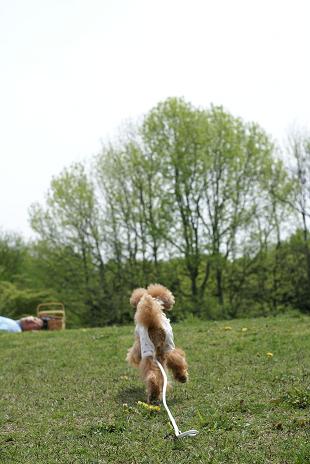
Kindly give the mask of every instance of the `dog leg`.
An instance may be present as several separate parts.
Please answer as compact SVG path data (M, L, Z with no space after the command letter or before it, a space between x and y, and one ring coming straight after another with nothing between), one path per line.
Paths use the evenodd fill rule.
M177 348L166 354L166 358L167 366L172 372L175 379L176 380L180 382L184 383L187 381L188 377L188 371L187 373L188 366L185 358L185 354L181 349Z
M157 365L152 357L147 357L142 359L140 366L141 374L144 381L146 385L147 391L147 402L150 403L159 401L162 388L163 384L162 375Z
M128 351L126 359L128 363L135 367L138 367L140 363L141 359L141 349L140 342L139 338L137 338L134 343L133 345Z

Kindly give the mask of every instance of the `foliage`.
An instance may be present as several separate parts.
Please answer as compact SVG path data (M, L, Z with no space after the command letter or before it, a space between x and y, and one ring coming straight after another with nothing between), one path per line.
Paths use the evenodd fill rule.
M22 238L18 234L12 233L8 233L0 232L0 281L4 280L8 280L13 277L15 278L21 274L24 268L25 261L27 252L27 248Z
M30 210L30 220L37 239L28 244L15 234L0 236L0 281L9 281L21 290L39 292L49 289L66 307L71 327L108 325L127 322L133 317L127 298L134 287L159 282L172 289L177 302L173 318L180 320L191 314L203 318L215 319L274 314L292 308L310 312L310 249L308 229L310 193L307 174L309 170L309 136L292 138L289 151L291 166L285 166L271 138L257 124L243 121L218 106L198 109L183 99L170 98L155 106L136 127L128 127L117 141L104 145L101 153L93 158L91 163L73 163L52 180L45 204L33 204Z
M56 290L47 290L45 285L39 287L34 284L35 278L35 266L30 252L30 248L19 235L12 233L2 233L0 237L0 314L17 319L26 315L35 315L36 308L38 304L46 301L50 301L55 298Z
M39 303L51 301L55 299L51 296L51 292L43 291L36 291L29 289L23 289L17 288L13 283L2 281L0 283L0 315L7 316L16 319L24 316L36 314L36 308Z

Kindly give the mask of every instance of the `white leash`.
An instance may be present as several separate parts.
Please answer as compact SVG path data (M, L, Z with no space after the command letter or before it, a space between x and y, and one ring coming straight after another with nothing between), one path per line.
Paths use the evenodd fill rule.
M196 436L199 432L197 430L193 429L189 430L185 432L181 432L178 427L173 416L172 415L167 405L166 400L167 377L166 373L163 367L160 362L157 359L156 361L160 369L163 376L164 381L163 388L163 398L162 400L165 408L168 414L170 420L172 424L177 438L181 438L186 436L190 436L192 437Z

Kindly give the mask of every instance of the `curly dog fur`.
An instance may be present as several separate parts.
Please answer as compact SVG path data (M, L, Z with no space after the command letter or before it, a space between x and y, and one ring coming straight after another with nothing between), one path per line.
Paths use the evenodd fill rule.
M132 347L128 350L127 361L135 367L139 368L142 378L145 383L147 391L147 403L159 401L163 385L162 375L156 362L156 358L162 364L165 370L170 369L175 379L180 382L186 382L188 377L188 367L184 352L179 348L174 347L172 331L169 320L166 317L164 312L171 310L175 302L173 294L165 287L159 284L151 284L146 288L138 288L133 291L130 300L131 305L136 309L135 315L136 331L135 341ZM151 341L152 352L147 352L147 355L143 355L143 341L140 333L144 333L147 340ZM167 346L167 333L170 333L170 344Z

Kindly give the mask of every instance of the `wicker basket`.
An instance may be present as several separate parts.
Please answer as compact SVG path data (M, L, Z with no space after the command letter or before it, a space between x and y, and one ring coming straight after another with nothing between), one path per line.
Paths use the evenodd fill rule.
M48 318L48 330L61 330L65 329L65 312L63 303L53 302L48 303L42 303L37 306L37 316L41 318L46 317Z

